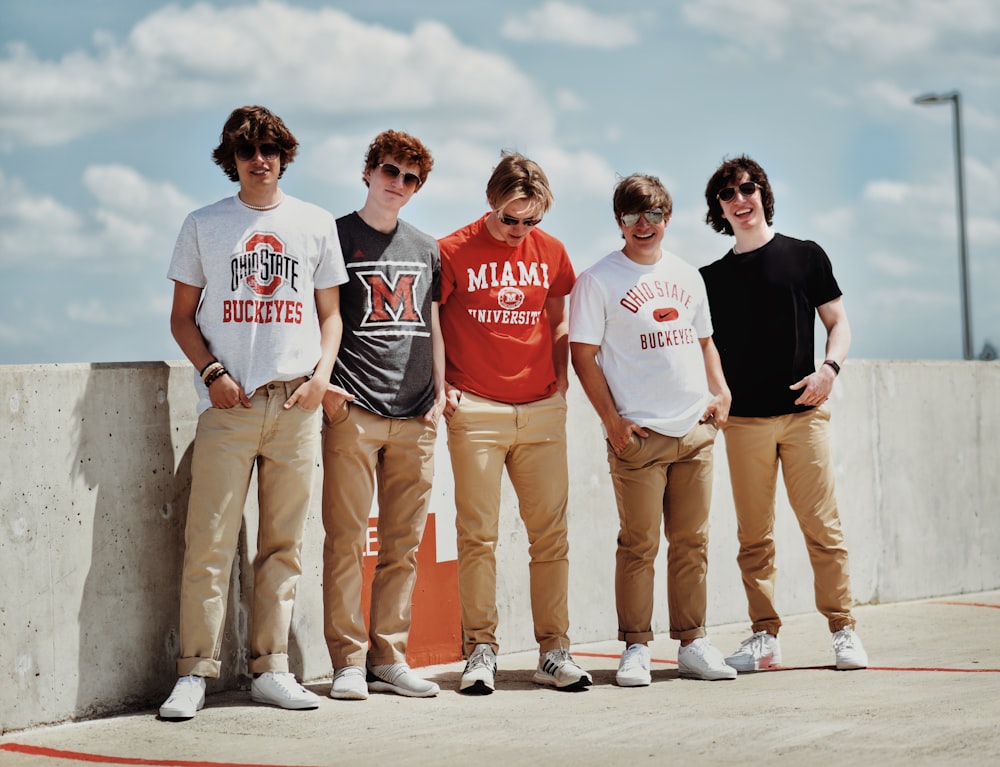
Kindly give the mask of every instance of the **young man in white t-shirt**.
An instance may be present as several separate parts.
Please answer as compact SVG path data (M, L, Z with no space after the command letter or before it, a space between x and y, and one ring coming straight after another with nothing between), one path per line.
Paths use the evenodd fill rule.
M603 425L620 520L616 560L616 601L620 638L626 645L615 680L621 686L644 686L651 683L649 642L652 638L654 570L662 519L669 547L667 557L670 636L680 641L678 664L680 676L708 680L733 679L737 675L705 635L708 526L712 484L713 446L719 424L726 420L731 399L712 338L712 327L704 284L697 270L660 246L672 211L672 199L657 177L637 174L621 180L614 193L614 213L625 244L580 274L571 295L569 339L573 366Z
M220 676L219 656L232 567L253 467L257 467L259 528L247 652L252 700L291 709L318 708L319 698L299 684L288 668L288 640L305 521L310 505L320 434L320 405L327 393L340 341L339 285L347 281L335 220L323 209L283 194L278 183L299 144L280 118L261 106L247 106L232 111L212 158L239 187L239 193L188 214L178 237L167 276L175 282L170 324L175 340L194 367L199 417L191 466L192 484L187 516L180 602L178 682L159 712L163 719L190 719L205 703L205 679Z

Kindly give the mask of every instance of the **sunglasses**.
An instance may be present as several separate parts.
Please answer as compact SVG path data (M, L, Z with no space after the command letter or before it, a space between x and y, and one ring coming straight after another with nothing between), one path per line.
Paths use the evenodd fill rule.
M513 227L514 226L522 225L526 227L533 227L539 224L542 219L540 218L534 218L518 219L496 212L497 219L504 225Z
M272 160L280 156L281 152L280 146L275 143L266 143L258 145L248 144L242 144L237 147L235 151L235 156L242 161L250 161L256 157L258 151L265 160Z
M411 173L405 173L397 166L393 164L384 162L376 166L387 179L394 180L402 174L404 185L413 189L419 188L422 182L418 175Z
M745 197L751 197L760 186L754 182L744 182L735 187L728 187L721 189L717 196L720 201L725 202L729 202L735 198L737 191Z
M622 214L620 218L620 222L627 227L635 226L639 222L640 218L645 218L646 221L654 225L662 223L664 219L664 215L662 209L656 209L638 213L630 213Z

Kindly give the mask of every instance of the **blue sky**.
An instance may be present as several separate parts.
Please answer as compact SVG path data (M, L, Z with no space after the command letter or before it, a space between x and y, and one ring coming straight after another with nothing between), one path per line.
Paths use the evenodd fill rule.
M439 237L485 211L484 185L503 148L515 148L539 161L549 174L557 202L542 226L564 241L579 271L618 247L610 200L617 178L636 171L660 175L674 197L675 211L665 238L667 247L698 267L722 256L732 242L704 225L706 180L723 158L747 152L765 166L776 192L775 229L821 243L833 261L855 334L851 357L957 359L962 354L952 115L949 106L915 106L914 96L957 89L962 92L973 343L977 356L986 341L1000 347L1000 5L993 0L668 0L509 0L505 3L429 0L412 3L300 0L252 2L0 0L0 261L6 278L0 291L0 364L134 361L182 358L167 329L172 286L164 274L184 214L236 190L209 158L227 114L239 104L263 103L282 116L301 142L300 154L281 182L285 190L341 215L363 204L362 157L371 137L387 127L415 133L433 150L436 163L428 182L403 212L409 222Z

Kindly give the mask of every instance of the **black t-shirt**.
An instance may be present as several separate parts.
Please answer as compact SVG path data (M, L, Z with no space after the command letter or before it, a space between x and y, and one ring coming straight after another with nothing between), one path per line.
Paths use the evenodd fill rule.
M766 417L804 411L811 408L793 403L802 391L791 391L788 387L815 371L814 339L816 308L842 295L827 255L817 243L776 234L771 241L759 249L746 253L735 254L731 251L721 259L701 269L708 293L714 331L714 340L720 354L724 373L733 396L731 415L747 417Z
M333 382L356 396L355 404L383 417L406 418L423 416L434 402L432 318L432 302L440 300L440 260L437 240L400 220L395 231L388 234L370 228L355 211L337 220L338 233L349 279L340 289L340 306L344 330L339 354L331 377Z

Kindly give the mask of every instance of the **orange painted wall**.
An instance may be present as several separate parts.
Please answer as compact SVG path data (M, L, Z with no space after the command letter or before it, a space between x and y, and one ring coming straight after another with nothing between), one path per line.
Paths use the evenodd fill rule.
M431 512L417 556L417 580L414 592L411 632L407 653L407 661L413 668L461 660L461 637L456 560L437 562L436 539L436 515ZM369 518L369 549L363 561L364 580L362 594L362 603L366 622L368 621L372 581L377 561L377 518Z

